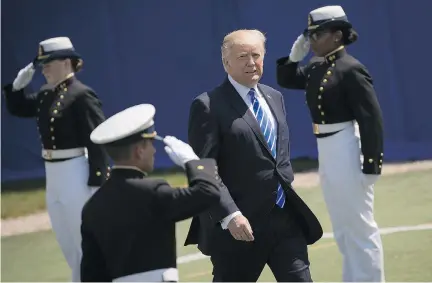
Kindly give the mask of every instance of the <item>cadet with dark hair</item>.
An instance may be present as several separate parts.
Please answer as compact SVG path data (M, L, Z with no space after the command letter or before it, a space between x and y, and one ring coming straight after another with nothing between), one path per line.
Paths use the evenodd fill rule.
M383 124L381 111L369 73L363 64L346 52L345 46L354 43L358 37L342 8L338 6L326 6L310 12L308 26L295 42L288 57L277 60L277 81L280 86L291 89L304 89L307 103L313 122L313 131L317 139L319 158L319 173L324 196L333 226L335 238L343 257L343 280L360 282L371 281L384 281L383 250L379 230L373 214L374 184L381 173L383 154ZM310 46L316 56L306 66L299 66L299 62L307 55ZM359 133L355 130L358 123Z

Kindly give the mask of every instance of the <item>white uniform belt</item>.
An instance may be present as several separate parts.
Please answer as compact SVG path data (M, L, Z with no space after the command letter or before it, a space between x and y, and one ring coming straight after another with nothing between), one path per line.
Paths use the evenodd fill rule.
M331 124L313 124L313 130L314 134L322 134L336 132L344 129L349 127L353 125L354 121L350 121L346 122Z
M81 148L61 149L57 150L45 149L42 150L42 157L46 160L65 159L72 158L84 155L85 153L85 148L83 147Z
M163 268L165 269L160 269L139 273L137 273L117 278L112 281L114 282L177 282L179 281L178 270L175 268Z

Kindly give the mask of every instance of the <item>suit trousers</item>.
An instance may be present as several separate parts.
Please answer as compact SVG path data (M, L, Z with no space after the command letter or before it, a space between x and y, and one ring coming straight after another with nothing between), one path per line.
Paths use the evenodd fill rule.
M80 282L80 264L82 255L81 246L81 212L85 203L93 193L87 185L89 166L86 156L82 156L64 161L52 162L45 162L46 178L46 198L47 208L53 230L57 241L68 264L72 271L72 282Z
M228 229L224 230L217 228L215 237L218 244L212 251L211 256L211 261L213 265L213 282L256 282L266 264L269 266L278 282L311 282L312 280L310 273L307 246L305 239L301 230L287 208L288 204L282 209L276 206L258 223L254 221L252 228L255 240L251 242L238 241L233 238Z
M378 226L374 218L373 208L374 200L374 188L362 172L360 155L359 138L356 133L353 125L331 136L317 139L319 156L319 168L320 180L324 197L331 221L336 242L343 258L343 281L366 282L377 282L384 281L383 247Z

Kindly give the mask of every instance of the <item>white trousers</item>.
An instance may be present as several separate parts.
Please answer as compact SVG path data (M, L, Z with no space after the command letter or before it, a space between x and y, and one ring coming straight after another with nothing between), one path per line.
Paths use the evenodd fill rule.
M88 162L86 156L83 156L60 162L45 162L46 178L46 200L48 213L50 217L52 227L63 254L68 264L72 271L72 282L80 282L80 264L82 255L81 246L81 233L80 229L81 223L81 212L84 205L94 191L91 191L87 185L89 168Z
M373 209L374 201L374 190L373 185L368 185L361 170L361 163L360 158L361 154L359 137L355 133L355 127L352 125L331 136L317 139L319 158L319 171L322 190L331 221L336 242L343 258L343 281L370 282L384 282L383 248L378 226L374 219Z

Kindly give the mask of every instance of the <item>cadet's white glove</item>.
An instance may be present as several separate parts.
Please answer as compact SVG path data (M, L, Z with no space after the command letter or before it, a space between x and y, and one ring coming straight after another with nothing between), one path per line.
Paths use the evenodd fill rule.
M293 45L289 56L290 61L295 62L299 62L305 58L308 53L310 49L310 45L309 40L308 42L302 33L296 40Z
M183 167L181 168L185 168L185 163L192 160L199 160L199 158L194 152L192 148L186 143L172 136L166 136L163 141L166 145L164 149L172 161L177 165Z
M34 69L33 63L31 63L27 65L27 66L20 70L18 74L13 83L13 88L14 90L18 90L22 89L28 85L31 81L35 72L35 67Z

